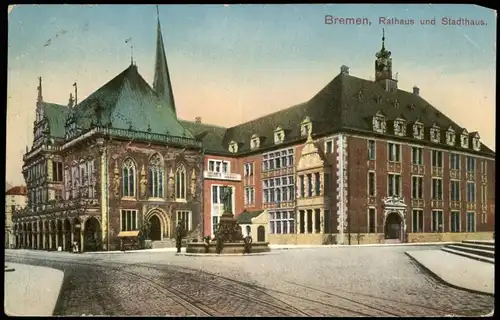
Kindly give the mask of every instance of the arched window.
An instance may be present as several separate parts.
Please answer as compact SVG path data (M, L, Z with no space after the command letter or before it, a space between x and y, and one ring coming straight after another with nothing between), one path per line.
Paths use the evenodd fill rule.
M176 199L186 199L186 171L184 166L182 165L181 165L177 168L176 173L176 183L175 187L176 191Z
M155 153L156 154L152 155L149 161L148 180L148 185L149 197L158 198L164 198L164 186L163 188L164 180L164 175L162 159L159 154Z
M123 162L122 174L123 184L123 196L126 197L135 197L135 181L136 169L135 164L132 159L128 158Z

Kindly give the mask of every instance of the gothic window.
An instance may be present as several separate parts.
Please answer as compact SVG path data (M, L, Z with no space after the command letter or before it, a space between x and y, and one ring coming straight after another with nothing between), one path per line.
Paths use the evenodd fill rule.
M156 198L164 198L164 173L163 164L161 156L157 153L154 153L149 160L148 179L148 185L149 197Z
M423 124L417 121L417 122L414 123L413 128L413 137L417 139L423 139L424 135L424 128Z
M135 197L136 181L136 168L135 164L131 158L127 158L123 163L122 171L123 191L123 196L126 197Z
M468 148L469 146L469 136L467 130L464 130L461 136L461 147L464 148Z
M440 141L440 128L435 124L431 127L430 132L430 140L435 143L439 143Z
M455 145L456 137L454 129L451 127L447 130L446 135L446 142L447 144L452 146Z
M394 133L399 136L406 136L406 122L404 119L400 118L399 118L395 120L394 125Z
M480 137L478 133L476 132L473 138L473 149L476 151L480 151L481 145L480 141Z
M238 151L238 143L234 141L231 141L229 145L229 151L233 153L237 153Z
M186 172L185 168L182 164L177 168L176 173L176 180L175 189L176 199L179 200L179 199L184 200L186 199Z
M302 121L301 126L301 136L308 136L312 131L312 124L309 117L307 117Z
M274 143L277 144L281 143L283 142L285 137L284 130L279 127L275 130L274 135Z
M258 135L254 134L253 136L252 134L251 141L251 150L256 149L260 147L260 137L259 139Z
M385 116L380 112L378 112L373 118L373 130L376 132L381 133L385 133L386 131L386 125Z

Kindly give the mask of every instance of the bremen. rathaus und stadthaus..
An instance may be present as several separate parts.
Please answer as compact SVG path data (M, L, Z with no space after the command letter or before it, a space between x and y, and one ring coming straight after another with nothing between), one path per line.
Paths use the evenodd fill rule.
M416 86L411 92L399 89L397 79L393 76L391 52L386 49L384 37L374 62L375 80L356 78L344 64L339 74L309 100L248 122L228 128L203 123L199 117L191 121L178 119L160 25L158 18L155 70L152 88L140 74L134 63L82 101L78 101L77 83L66 105L46 102L42 94L42 78L39 82L33 145L26 150L22 171L28 188L28 207L12 215L17 248L69 250L75 243L80 250L118 250L122 239L144 236L154 247L173 246L176 226L182 224L188 241L214 235L219 218L223 211L221 198L224 188L232 188L231 210L256 240L277 244L346 244L363 243L460 241L467 239L491 239L494 229L495 177L495 153L480 142L480 135L460 126L424 99Z

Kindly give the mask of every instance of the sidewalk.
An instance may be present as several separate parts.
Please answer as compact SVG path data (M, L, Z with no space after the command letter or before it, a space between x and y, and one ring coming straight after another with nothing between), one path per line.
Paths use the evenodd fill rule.
M5 277L4 292L4 305L5 313L10 316L52 316L57 302L63 281L64 275L62 271L50 268L6 262L5 265L16 270L4 273Z
M440 250L424 250L420 251L409 251L405 253L424 268L449 285L475 292L484 293L494 295L494 264L479 261L453 254Z

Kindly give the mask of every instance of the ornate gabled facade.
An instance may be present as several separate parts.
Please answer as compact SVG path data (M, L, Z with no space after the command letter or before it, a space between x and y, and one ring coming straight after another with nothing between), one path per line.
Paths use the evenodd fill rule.
M24 155L23 174L28 188L28 204L25 210L16 212L13 218L17 247L70 250L76 245L81 250L114 250L120 248L122 239L146 236L165 245L169 245L176 225L182 223L189 237L199 238L203 228L202 214L203 210L203 152L201 144L177 119L160 25L158 20L155 74L152 88L140 75L137 66L132 63L129 67L82 101L78 101L77 83L73 84L74 92L66 106L45 102L42 96L42 78L39 79L33 146Z

